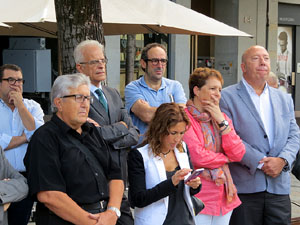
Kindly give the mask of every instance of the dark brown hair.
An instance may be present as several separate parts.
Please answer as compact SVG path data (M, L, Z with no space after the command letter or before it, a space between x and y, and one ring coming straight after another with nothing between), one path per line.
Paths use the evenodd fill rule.
M190 76L189 81L189 85L190 99L193 99L195 95L193 90L196 85L200 90L201 88L201 87L205 85L207 80L211 77L215 77L220 81L222 86L223 86L224 81L221 74L218 70L212 69L205 67L198 67L200 68L196 68Z
M167 56L167 51L164 45L163 45L159 43L149 43L151 44L147 44L142 50L141 55L141 59L145 61L147 64L148 55L148 51L153 48L158 47L164 50ZM142 69L145 73L145 68L142 67Z
M185 112L183 107L175 103L164 103L158 107L153 118L150 123L147 131L145 135L145 139L144 143L148 143L154 154L154 155L158 156L161 152L162 140L165 136L169 135L169 129L174 126L180 122L185 122L188 128L190 124L189 119ZM182 143L180 142L176 147L181 151L183 151Z
M22 71L20 67L16 65L12 64L5 64L1 66L0 69L0 82L2 82L3 75L5 70L7 70L20 71L22 74Z

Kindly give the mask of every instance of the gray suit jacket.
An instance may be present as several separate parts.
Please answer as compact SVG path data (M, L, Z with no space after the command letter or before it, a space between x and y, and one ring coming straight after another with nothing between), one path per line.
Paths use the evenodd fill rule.
M137 144L139 132L137 127L134 126L130 117L124 107L123 103L119 94L117 90L106 86L102 86L103 92L107 100L109 111L108 115L100 102L95 97L89 112L89 117L96 121L100 126L100 132L105 140L109 143L116 149L123 149ZM123 121L127 124L128 128L127 128L122 124L118 122ZM93 95L93 93L90 94Z
M287 160L290 168L295 158L300 146L300 141L299 128L296 123L292 98L288 95L274 88L270 88L270 97L274 115L274 147L270 149L267 135L265 131L263 123L242 81L240 83L233 85L222 90L222 97L220 103L221 110L231 118L237 134L239 135L246 147L246 153L240 163L230 163L230 168L234 182L235 183L239 193L252 193L266 191L276 194L289 194L290 190L290 178L289 171L283 172L277 177L273 178L264 174L263 171L257 168L259 162L264 156L275 157L281 157Z
M26 197L28 193L28 189L27 180L11 166L5 157L3 150L2 150L0 146L0 202L0 225L7 225L7 210L5 213L3 207L5 203L7 203L16 202L21 200ZM3 179L9 179L8 181L4 181Z

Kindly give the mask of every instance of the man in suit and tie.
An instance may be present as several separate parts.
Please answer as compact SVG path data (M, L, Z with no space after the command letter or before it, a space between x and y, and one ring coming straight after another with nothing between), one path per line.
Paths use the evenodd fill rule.
M79 72L89 76L91 83L90 90L95 99L90 108L89 117L97 123L99 124L101 133L103 137L112 147L111 153L113 158L119 165L122 171L122 177L126 186L127 168L127 152L130 148L132 146L137 144L138 140L139 131L133 124L124 106L120 96L116 89L101 85L101 81L106 80L106 66L107 60L105 56L104 46L97 41L93 40L87 40L80 43L74 50L74 56L76 64L76 68ZM126 224L133 224L133 221L128 200L125 195L124 195L121 207L121 216L117 223L121 225Z
M270 70L270 60L268 52L264 47L258 46L252 46L243 53L241 68L243 72L243 78L239 83L226 88L222 90L222 97L220 103L221 110L229 116L232 120L236 131L243 141L246 147L246 153L240 163L230 163L230 168L233 179L238 191L239 197L243 204L234 210L231 218L230 225L281 225L290 224L291 212L291 205L289 196L290 190L290 176L289 172L300 146L299 128L296 123L294 112L293 100L290 96L280 91L269 86L267 81Z

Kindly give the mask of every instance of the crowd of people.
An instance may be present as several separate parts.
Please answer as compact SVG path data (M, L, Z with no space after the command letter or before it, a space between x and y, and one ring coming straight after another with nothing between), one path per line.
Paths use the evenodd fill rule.
M142 51L140 63L145 75L125 86L125 105L117 90L102 84L106 77L106 59L104 47L98 41L87 40L80 43L73 52L78 73L60 76L54 82L50 93L52 114L50 121L44 123L42 109L37 102L24 98L22 89L24 81L21 68L16 65L6 64L0 67L0 115L2 119L0 130L0 225L27 225L33 205L36 201L36 225L134 225L289 225L291 220L290 183L290 171L300 146L300 132L295 119L293 101L290 95L271 86L270 59L267 50L261 46L252 46L243 53L241 67L243 75L241 82L223 89L223 77L219 71L209 68L196 68L189 78L189 100L185 95L182 85L178 82L164 77L168 60L166 48L158 43L147 44ZM128 184L128 197L123 193Z

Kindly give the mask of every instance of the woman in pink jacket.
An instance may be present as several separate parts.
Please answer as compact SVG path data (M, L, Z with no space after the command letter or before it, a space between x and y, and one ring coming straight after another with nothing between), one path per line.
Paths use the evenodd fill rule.
M229 224L230 217L233 209L242 204L237 195L237 191L232 179L228 165L229 163L240 161L245 153L245 149L244 145L234 129L231 120L225 114L220 111L219 105L219 101L221 97L221 91L223 83L223 79L219 71L207 68L197 68L190 77L189 81L190 99L187 103L186 113L189 117L191 123L190 127L184 136L184 140L188 146L192 163L195 169L202 168L206 168L202 174L202 190L196 196L204 202L205 208L197 215L196 220L197 225L225 225Z

